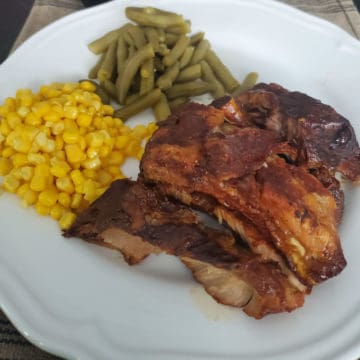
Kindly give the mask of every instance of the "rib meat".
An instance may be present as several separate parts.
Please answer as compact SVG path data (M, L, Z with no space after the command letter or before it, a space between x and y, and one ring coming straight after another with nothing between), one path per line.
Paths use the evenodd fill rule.
M186 194L191 199L194 194L206 195L234 214L240 214L262 235L258 237L263 245L257 249L266 249L272 246L285 258L287 263L305 285L311 286L337 274L343 269L346 263L342 251L336 227L336 218L337 210L335 201L329 190L325 188L317 178L308 173L307 169L287 163L284 158L293 158L295 149L280 141L278 133L254 127L241 128L225 121L224 112L213 107L192 103L183 107L162 123L147 145L141 163L141 175L146 181L158 184L164 193L173 194L174 186L179 193ZM251 248L253 238L246 238Z
M309 168L316 169L324 167L334 174L337 170L350 180L358 182L360 178L360 150L353 128L348 120L339 114L331 107L301 92L291 92L276 84L266 84L262 83L233 99L226 97L213 101L214 106L223 110L230 121L238 126L255 126L273 131L279 134L283 140L287 140L298 151L297 162L305 165Z
M151 253L164 252L179 257L185 265L191 269L195 278L204 286L206 291L221 303L243 308L247 314L256 318L260 318L267 314L292 310L303 305L305 293L300 291L290 283L276 262L263 260L248 250L239 246L229 232L216 230L202 225L197 216L187 207L162 196L153 188L138 182L127 180L119 180L114 182L106 192L87 209L80 214L71 228L64 233L65 237L76 236L87 241L114 248L122 252L130 264L136 263Z

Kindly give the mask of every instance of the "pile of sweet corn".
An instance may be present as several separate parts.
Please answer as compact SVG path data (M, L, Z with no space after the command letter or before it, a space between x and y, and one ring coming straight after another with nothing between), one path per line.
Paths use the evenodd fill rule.
M143 142L148 139L156 128L155 124L151 122L148 126L138 125L133 128L124 125L120 119L112 117L114 109L109 105L103 105L98 95L94 93L96 87L86 80L80 83L55 83L48 86L42 86L37 94L28 89L21 89L16 92L16 96L7 98L0 107L0 176L3 176L2 187L7 192L15 193L20 197L23 206L33 206L40 215L49 215L59 222L61 229L67 229L75 219L78 212L85 208L105 191L112 181L123 177L120 167L127 157L141 158L143 151Z

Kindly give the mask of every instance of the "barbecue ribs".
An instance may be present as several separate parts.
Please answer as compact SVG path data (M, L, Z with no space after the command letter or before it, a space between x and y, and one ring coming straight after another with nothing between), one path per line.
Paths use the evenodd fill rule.
M237 231L247 222L256 230L258 237L244 237L252 250L269 259L267 250L271 249L284 259L303 284L310 287L339 273L346 264L337 232L337 207L333 196L327 188L305 168L288 163L285 159L294 157L294 148L283 142L278 133L254 127L241 128L227 122L223 112L211 106L190 103L179 110L162 123L147 145L141 164L141 177L147 182L157 184L162 193L174 196L183 202L186 197L189 204L194 195L204 195L213 199L225 210L222 214L223 219Z
M331 107L322 103L318 100L300 92L291 92L277 84L266 84L262 83L257 85L252 89L233 99L227 96L213 101L214 106L223 110L226 116L232 123L242 127L255 126L273 131L279 134L283 140L287 140L298 152L297 160L299 164L305 164L309 168L317 169L324 167L333 173L338 171L351 181L360 181L360 150L353 128L348 120L341 116Z
M243 308L247 314L256 318L260 318L267 314L292 310L303 305L305 293L292 286L276 262L265 261L248 250L239 246L229 232L216 230L202 225L196 215L187 207L158 194L156 190L141 183L128 180L118 180L96 201L87 209L80 214L71 228L65 232L65 237L76 236L88 241L119 250L130 264L134 264L151 253L164 252L179 257L186 266L190 268L195 278L204 286L205 290L220 303Z

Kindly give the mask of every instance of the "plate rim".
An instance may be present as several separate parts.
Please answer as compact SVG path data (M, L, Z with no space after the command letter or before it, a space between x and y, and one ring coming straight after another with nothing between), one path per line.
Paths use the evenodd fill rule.
M3 293L0 294L0 307L5 314L24 337L39 348L62 357L71 358L90 358L94 352L89 350L78 337L75 343L79 348L69 347L67 342L61 343L59 333L54 336L48 336L49 332L45 329L39 330L41 327L39 323L37 329L26 313L24 306L21 306L21 299L16 304L12 299L31 298L31 301L35 303L34 296L28 286L19 286L20 279L17 283L13 284L13 292L17 294L14 298ZM269 9L275 12L282 12L288 16L297 15L297 20L303 26L316 25L321 32L327 29L335 33L340 38L342 42L360 51L360 42L355 38L337 25L281 2L273 0L257 0L256 3L251 0L226 0L230 3L243 3L254 8L264 8ZM97 5L93 7L80 10L66 16L46 26L34 34L16 49L0 66L0 74L8 67L30 47L48 33L53 31L62 26L69 25L80 17L87 16L96 12L103 11L107 8L115 7L121 4L121 0L116 0ZM18 277L11 264L7 264L6 261L0 261L0 283L2 289L6 289L6 284ZM360 340L355 343L335 359L348 359L352 356L354 357L359 356L360 348ZM98 324L81 324L81 326L88 326L96 330L97 335L107 341ZM62 319L56 318L55 314L43 309L40 309L47 318L54 317L57 321ZM152 358L152 354L147 354L146 358ZM197 356L193 358L198 360L202 356ZM170 355L174 359L178 357L175 355ZM139 4L145 1L139 0ZM206 0L199 0L206 3ZM74 340L74 335L70 337ZM159 359L158 354L155 358ZM72 320L76 323L76 319ZM141 354L142 358L145 354Z

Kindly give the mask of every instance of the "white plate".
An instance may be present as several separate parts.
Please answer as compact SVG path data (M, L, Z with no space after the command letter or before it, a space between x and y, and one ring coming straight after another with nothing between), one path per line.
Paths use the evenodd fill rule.
M345 218L340 230L348 266L340 275L315 288L303 307L290 314L271 315L258 322L244 315L241 310L233 310L211 303L204 305L207 300L188 272L175 258L164 256L150 258L144 264L130 268L121 259L118 253L87 244L79 240L62 238L54 221L38 217L33 211L22 209L15 197L5 194L0 201L0 290L1 307L28 339L48 350L68 358L87 359L278 359L354 359L360 356L360 293L358 285L360 276L360 224L359 219L360 189L347 189ZM204 30L217 52L240 80L248 71L259 70L261 81L273 81L295 90L300 90L331 104L351 121L360 136L360 43L335 26L273 1L231 0L152 0L151 5L180 12L192 20L193 31ZM120 0L74 14L47 27L21 46L0 68L0 101L22 86L37 89L39 85L55 81L77 80L84 77L96 58L87 49L86 44L106 31L124 23L124 8L129 5L145 5L146 1ZM143 114L137 121L148 120L149 114Z

